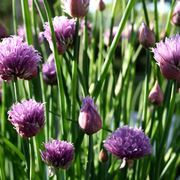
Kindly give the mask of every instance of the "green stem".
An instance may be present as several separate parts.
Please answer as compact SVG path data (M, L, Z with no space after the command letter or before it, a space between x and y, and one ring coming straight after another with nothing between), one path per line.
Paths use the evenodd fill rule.
M66 138L65 127L64 119L66 119L65 101L63 85L62 76L62 71L61 66L62 56L58 57L58 52L56 43L56 39L54 30L52 22L52 18L51 13L47 0L44 0L44 4L47 17L48 17L48 22L50 27L52 39L53 47L53 52L55 61L57 76L58 85L59 91L59 96L61 115L61 125L60 123L61 131L61 136L64 138Z
M142 115L143 119L142 128L145 129L147 122L147 115L148 103L147 105L148 101L149 86L150 74L150 70L151 66L150 61L150 54L149 50L146 50L146 68L145 77L144 86L145 84L144 93L144 102L143 117Z
M172 0L171 7L170 11L169 12L166 24L165 31L165 33L168 37L170 34L171 23L170 23L173 11L176 0Z
M31 177L28 179L33 180L35 177L35 164L34 155L33 148L34 150L33 145L33 139L29 139L29 152L30 162L28 163L30 163L29 167L30 169L30 173L29 177Z
M12 6L13 18L13 22L14 34L17 34L17 22L16 17L17 19L16 14L16 0L13 0L12 2Z
M158 16L158 11L157 4L157 0L154 0L154 13L155 25L156 39L156 41L159 41L159 30L158 23L159 25L158 21L159 17Z
M95 86L95 88L92 95L93 95L94 99L96 100L98 96L101 89L101 87L105 79L108 72L109 67L116 48L120 38L121 34L126 22L127 21L131 11L134 6L134 4L136 0L129 0L128 4L127 5L124 13L119 25L117 33L113 40L109 50L106 57L104 64L103 64L101 72L99 77Z
M88 180L92 178L90 178L91 176L91 167L93 159L93 139L92 135L89 135L89 140L88 155L87 161L86 172L85 179Z
M142 0L143 9L146 23L146 24L149 28L149 20L148 13L146 5L145 0Z

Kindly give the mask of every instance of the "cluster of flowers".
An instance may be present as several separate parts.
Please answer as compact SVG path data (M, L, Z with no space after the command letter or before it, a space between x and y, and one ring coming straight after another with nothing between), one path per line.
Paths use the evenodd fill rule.
M18 78L26 80L29 80L37 75L38 71L38 64L41 58L38 52L34 48L23 41L23 38L16 36L12 36L7 38L4 38L0 44L0 75L3 80L9 81ZM135 159L151 154L152 150L149 138L144 133L141 129L133 128L124 125L123 127L119 128L108 137L104 142L104 148L111 153L120 159L126 160ZM31 99L14 104L8 113L10 121L20 135L25 138L29 138L35 136L43 127L45 123L44 116L44 105ZM155 59L160 67L162 74L166 78L180 81L180 59L179 55L180 47L180 35L176 35L170 38L166 38L164 42L157 43L155 48L152 49ZM45 150L41 152L41 156L44 162L55 168L61 168L65 169L69 167L74 157L74 145L68 142L57 140L52 140L52 141L45 143ZM75 33L75 19L69 19L64 16L53 18L53 25L55 33L56 41L59 54L63 54L72 45ZM93 100L91 97L85 97L83 101L78 120L80 128L88 135L91 135L99 131L102 127L101 119ZM65 0L65 6L68 13L73 17L83 17L87 14L89 5L89 0ZM53 55L50 56L47 62L43 67L43 76L47 84L53 85L57 83L56 74L56 68ZM155 43L155 39L150 29L143 23L140 29L139 35L140 43L147 48L152 47ZM157 81L149 96L150 101L156 104L161 104L163 100L163 96ZM48 23L45 23L44 28L44 36L49 43L51 49L52 47L52 38L50 28ZM100 0L99 9L104 10L105 6L102 0Z

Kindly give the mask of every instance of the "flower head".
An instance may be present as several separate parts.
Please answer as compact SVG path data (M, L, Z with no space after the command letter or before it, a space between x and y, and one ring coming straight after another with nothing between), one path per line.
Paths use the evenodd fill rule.
M87 134L89 135L93 134L97 132L102 128L102 124L100 116L97 111L97 108L95 107L93 99L91 97L87 97L83 99L83 104L81 108L81 110L79 116L79 120L78 118L80 128Z
M74 36L75 34L75 20L71 19L68 19L68 18L64 16L59 16L61 17L55 17L53 20L53 25L56 37L56 42L59 53L59 54L63 54L70 45L72 45ZM50 45L50 48L53 49L52 38L50 28L48 23L45 23L44 30L45 28L44 34L45 38L46 38Z
M99 0L97 8L97 10L101 11L105 10L106 6L103 0Z
M9 120L16 130L22 137L27 138L34 136L41 130L44 125L44 105L41 103L35 102L37 101L30 99L32 100L21 101L23 102L14 104L8 112L9 117L8 115Z
M172 23L176 25L176 26L180 26L180 1L177 1L177 5L176 3L172 16L172 20L171 18Z
M124 127L119 128L115 131L105 140L104 145L105 149L120 159L127 159L125 160L131 159L135 159L143 157L143 156L151 154L152 150L152 149L149 138L147 137L141 129L135 128L131 128L127 126L122 126Z
M38 64L41 58L36 50L31 46L30 46L25 42L23 42L23 39L17 36L11 36L13 37L4 38L0 44L0 75L3 80L11 80L18 77L18 78L28 80L36 76L37 74L37 70Z
M46 83L50 85L55 85L57 84L56 69L54 61L54 56L55 55L51 54L48 59L47 61L43 66L42 70L43 74L43 78Z
M41 155L42 159L46 164L55 168L58 168L67 169L70 165L74 157L74 147L71 143L64 141L57 140L53 140L45 144L45 150L41 152Z
M139 29L138 36L138 37L140 44L146 48L153 47L155 43L155 37L154 32L149 29L147 25L146 25L143 21Z
M70 16L75 17L80 17L80 18L85 16L88 12L89 6L89 1L91 0L64 0L65 9Z
M180 81L180 37L179 35L175 35L170 38L166 38L164 43L163 41L162 41L156 44L156 47L152 49L153 53L154 53L154 57L157 63L160 67L162 73L165 78L169 79L176 80Z
M150 102L156 105L161 105L163 101L163 97L164 99L163 94L163 93L158 83L158 81L156 81L155 84L149 94L149 98L148 96Z

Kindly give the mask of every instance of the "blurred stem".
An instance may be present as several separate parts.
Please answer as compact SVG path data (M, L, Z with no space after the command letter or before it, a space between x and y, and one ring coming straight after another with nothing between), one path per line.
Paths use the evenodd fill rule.
M170 34L171 23L170 23L173 11L176 0L172 0L171 7L170 11L169 12L166 24L165 31L165 33L168 37Z
M13 89L15 100L15 102L18 102L19 97L18 84L17 79L14 79L13 84Z
M146 24L149 28L149 20L148 13L146 5L145 0L142 0L143 9L146 23Z
M53 130L54 130L53 125L53 114L50 112L53 112L53 87L51 84L50 89L49 104L49 112L50 110L49 117L49 128L47 128L47 132L48 130L47 134L49 131L48 138L49 139L50 139L54 137Z
M148 103L147 105L148 99L149 88L150 72L151 67L150 60L150 53L148 49L146 51L146 70L145 75L144 86L145 84L144 93L144 104L143 113L143 117L142 115L143 119L142 127L144 130L147 124L147 115Z
M77 17L76 26L76 32L75 41L74 54L74 58L72 62L72 88L73 86L72 91L72 119L75 120L76 118L76 103L77 87L78 80L77 77L77 65L79 58L79 38L78 34L79 30L79 20ZM72 135L72 139L74 143L75 137L75 130L73 122L71 125Z
M63 86L62 75L62 71L61 66L62 56L58 57L58 52L56 42L56 38L53 26L51 13L47 0L43 0L44 3L46 14L48 18L48 22L50 27L52 39L53 47L53 52L55 61L57 76L58 85L59 91L58 89L59 95L60 106L61 118L61 123L60 125L61 129L61 133L62 139L66 139L65 127L65 123L64 120L66 119L65 100L64 90Z
M115 12L117 6L118 0L114 0L113 3L112 11L111 18L110 23L111 21L110 26L110 32L109 41L109 45L110 45L112 41L113 29L114 24Z
M85 179L88 180L92 178L90 178L91 176L91 167L93 159L93 136L91 135L89 135L89 140L88 153L87 164L86 168L86 172Z
M30 166L30 173L29 177L31 177L28 179L33 180L35 177L35 162L33 148L33 139L29 139L29 152L30 160L29 164L30 162L29 168Z
M12 0L12 5L13 19L13 23L14 33L16 36L17 32L17 22L16 17L17 19L16 10L16 0Z
M6 104L6 97L7 87L6 82L3 81L2 88L2 98L1 113L1 124L2 122L1 127L1 134L4 135L5 135L5 130L6 124L5 126L6 121L6 117L5 112L6 114L6 107L7 109Z
M118 43L123 29L133 7L136 0L129 0L122 18L118 27L118 30L116 36L115 36L109 49L104 63L102 66L101 72L99 76L92 95L93 95L94 99L96 100L101 90L101 87L105 79L108 72L109 67L113 56Z
M22 11L23 19L25 25L26 37L26 42L27 40L28 44L32 44L33 42L32 34L31 23L31 18L30 20L31 14L30 16L28 5L28 1L26 0L21 0Z
M44 108L45 112L44 117L45 115L45 122L47 122L48 112L46 100L46 94L44 85L42 72L41 71L39 75L40 77L40 82L41 86L39 87L41 87L42 95L42 100L44 104ZM45 139L47 142L48 138L48 132L47 134L48 130L47 127L47 123L45 123L44 133L45 135Z
M156 41L159 41L159 29L158 24L159 26L158 19L159 19L158 14L157 1L158 0L154 0L154 13L155 25L156 39Z

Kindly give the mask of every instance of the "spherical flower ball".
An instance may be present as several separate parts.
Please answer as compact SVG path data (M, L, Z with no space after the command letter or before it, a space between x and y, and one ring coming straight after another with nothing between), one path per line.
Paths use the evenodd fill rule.
M127 159L125 160L131 159L135 159L143 157L143 156L151 154L152 150L152 146L151 146L149 138L147 137L141 129L135 128L131 128L127 126L122 126L124 127L119 128L115 131L104 141L104 145L105 149L111 153L115 156L120 159Z
M14 104L8 112L8 118L11 123L15 128L18 133L23 137L25 138L29 138L34 136L41 130L44 125L45 120L44 115L44 105L41 103L39 103L34 100L30 99L31 100L26 100L19 103Z
M61 17L55 17L53 20L53 25L55 33L56 38L56 42L59 54L62 54L72 45L75 33L75 20L73 19L68 19L68 18L64 16L59 16ZM44 36L47 40L49 43L51 50L53 50L53 46L51 33L49 23L45 23L44 27L45 31L44 32Z
M43 74L43 78L45 82L49 85L55 85L57 84L56 69L54 61L54 56L55 55L51 54L48 59L47 61L43 66L42 70Z
M3 80L10 80L18 78L28 80L36 76L38 71L38 64L41 58L38 52L33 48L34 47L29 45L25 42L23 42L23 39L17 36L10 36L12 37L4 38L0 44L0 75Z
M162 41L158 43L156 43L156 47L152 49L153 53L154 53L154 57L157 63L160 67L160 69L164 77L167 79L175 80L180 81L180 35L176 35L169 38L166 38L164 42Z
M80 128L88 135L91 135L99 131L102 127L102 122L99 114L92 98L87 96L87 97L83 99L83 103L81 108L78 120Z
M65 9L69 15L73 17L77 17L81 18L85 16L86 16L87 12L88 14L89 6L89 1L91 0L64 0L64 3Z
M63 169L67 169L71 164L74 157L74 147L71 143L64 141L57 140L53 140L43 145L45 146L45 150L43 151L41 151L41 157L42 159L47 165L52 167L56 169L60 168Z

